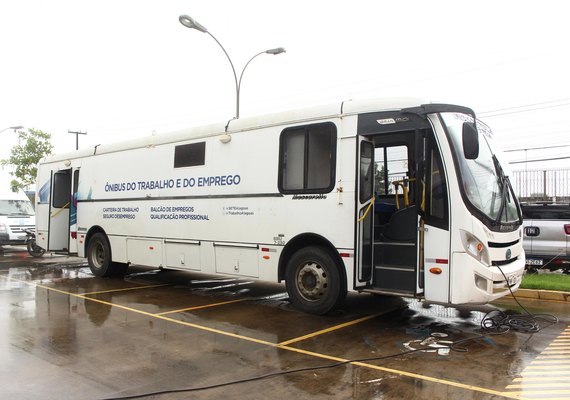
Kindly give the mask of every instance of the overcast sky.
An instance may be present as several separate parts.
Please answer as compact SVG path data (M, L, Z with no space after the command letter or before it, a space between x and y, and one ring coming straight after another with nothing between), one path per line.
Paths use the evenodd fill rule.
M88 132L79 138L82 147L230 119L235 115L235 84L230 65L221 49L209 35L183 27L177 20L182 13L190 15L209 30L227 50L239 75L244 65L254 54L275 47L286 47L286 54L258 56L248 67L242 81L241 117L355 98L411 96L472 107L491 126L504 150L553 146L557 148L506 153L512 161L570 156L570 138L567 117L570 113L569 47L570 25L565 1L400 1L268 0L264 1L120 0L20 0L0 2L0 130L17 124L51 133L58 154L75 149L75 138L68 130ZM570 159L547 163L512 164L512 169L570 166ZM2 132L0 158L7 157L9 147L18 142L12 131Z

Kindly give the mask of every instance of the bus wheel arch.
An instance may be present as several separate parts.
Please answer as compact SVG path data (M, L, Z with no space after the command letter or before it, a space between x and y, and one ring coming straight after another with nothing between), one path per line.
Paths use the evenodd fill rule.
M99 227L92 227L86 236L85 247L85 254L91 271L94 275L99 277L118 276L124 275L128 267L127 264L113 262L112 257L112 251L108 237L104 230Z
M347 291L347 281L345 268L339 254L329 241L315 234L299 235L289 242L283 251L279 263L279 280L285 280L291 303L302 311L315 314L324 314L336 308L344 301Z

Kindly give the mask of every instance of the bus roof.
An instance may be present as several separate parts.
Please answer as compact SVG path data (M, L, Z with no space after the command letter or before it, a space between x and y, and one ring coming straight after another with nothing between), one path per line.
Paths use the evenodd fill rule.
M349 100L338 103L317 106L243 118L189 128L162 134L145 136L129 140L98 145L76 151L53 155L45 158L39 163L48 163L87 157L97 155L182 141L247 131L260 128L296 123L301 123L362 113L395 110L417 106L429 102L419 98L385 98L383 99Z

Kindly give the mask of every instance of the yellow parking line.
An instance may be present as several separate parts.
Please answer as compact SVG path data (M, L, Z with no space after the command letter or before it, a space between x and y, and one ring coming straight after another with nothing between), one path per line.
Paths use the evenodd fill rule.
M526 369L519 374L523 377L535 377L539 376L562 377L567 377L570 373L570 371L564 370L551 370L533 371L529 371L525 368Z
M539 382L543 381L550 382L554 385L555 385L557 381L564 383L568 382L568 378L566 376L556 377L555 377L533 376L535 377L525 377L517 378L513 379L513 382Z
M543 399L552 400L569 400L570 398L569 396L559 397L555 397L549 396L547 397L543 397Z
M135 290L149 288L160 287L169 286L173 284L158 284L156 285L151 285L139 286L127 288L113 289L97 291L92 292L82 293L83 296L98 294L110 293L114 292L125 291Z
M97 299L76 295L76 297L84 298L84 299L115 307L143 315L160 319L166 321L210 332L234 338L256 343L273 347L275 347L274 343L269 342L262 340L236 334L192 323L174 319L168 317L139 310L117 304L104 301Z
M546 365L566 365L570 364L570 359L566 358L565 359L555 360L536 360L531 362L531 365L537 365L535 364Z
M250 299L248 298L241 298L243 299L239 299L228 301L204 305L191 307L169 311L153 314L157 316L158 316L176 313L195 310L213 307L234 303L241 302L248 300Z
M567 360L568 358L568 356L557 354L553 354L555 355L540 355L536 357L535 358L535 359L542 360Z
M372 319L382 314L383 313L377 313L372 315L367 316L351 321L318 331L300 337L294 338L280 343L276 346L285 346L317 336L337 330L353 325L358 324L358 323Z
M508 398L517 399L521 398L518 396L514 396L507 392L501 392L476 386L464 384L457 382L432 377L384 367L379 366L363 362L356 361L330 356L293 347L287 346L279 346L279 348L315 357L338 362L343 362L357 366L363 367L368 369L372 369L395 374L415 379L417 379L459 388Z
M187 322L174 319L164 316L158 315L118 304L109 302L79 294L69 292L43 285L31 282L21 280L10 277L5 277L8 279L23 283L32 286L45 289L51 291L70 296L83 299L114 307L142 315L148 316L186 326L227 336L261 344L273 347L275 347L275 344L270 342L227 332Z
M536 383L528 384L530 383L517 384L509 385L505 388L510 389L521 389L546 388L551 388L555 387L560 388L570 388L570 383L565 382L561 383L554 383L550 382L552 383Z
M79 294L69 292L36 283L21 280L10 277L0 276L0 277L58 293L106 305L149 317L163 320L169 322L194 328L196 329L267 346L274 348L303 354L322 359L338 362L345 362L352 365L394 374L402 376L445 385L462 389L514 399L520 399L519 392L501 392L485 388L437 378L379 366L362 362L354 361L324 354L314 352L274 343L208 327L167 317L163 315L155 314L114 303L113 303Z
M534 396L543 396L553 394L559 394L570 395L570 390L544 390L532 391L522 390L524 391L519 391L511 392L509 392L517 397L513 397L515 398L520 398L520 395L525 396L533 395ZM552 397L540 397L543 398L547 398L548 400L552 400ZM565 397L566 399L569 397Z

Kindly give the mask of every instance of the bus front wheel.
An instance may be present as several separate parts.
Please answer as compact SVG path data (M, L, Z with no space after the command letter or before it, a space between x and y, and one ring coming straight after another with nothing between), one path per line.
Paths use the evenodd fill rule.
M305 312L316 314L325 314L338 306L344 299L346 295L346 288L342 281L338 264L326 249L322 247L307 247L296 252L288 262L286 270L286 287L291 303L297 308Z
M87 259L91 272L96 276L101 277L122 275L126 272L127 266L126 264L121 264L112 262L111 253L111 248L108 239L104 233L95 233L89 241L87 249Z

